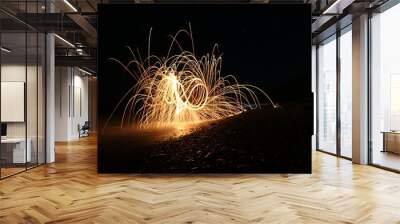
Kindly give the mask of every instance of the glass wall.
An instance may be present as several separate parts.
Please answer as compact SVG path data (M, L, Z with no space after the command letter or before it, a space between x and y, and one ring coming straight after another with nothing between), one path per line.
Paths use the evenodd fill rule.
M317 91L318 97L318 133L317 140L318 142L317 149L332 153L336 153L336 130L337 126L336 121L336 94L337 90L336 83L337 76L336 65L337 56L336 41L336 36L333 36L319 45L317 55L318 53L318 87Z
M1 146L1 173L2 177L10 175L22 171L26 169L26 162L30 162L30 151L26 152L26 123L25 112L26 76L27 72L26 61L26 36L25 32L15 33L3 33L1 35L2 56L1 57L1 75L0 79L1 83L1 125L2 129Z
M340 133L340 155L345 157L352 158L352 38L351 25L342 31L339 41L340 41L340 81Z
M372 61L371 66L371 77L370 81L371 93L371 109L370 114L371 126L370 135L372 143L371 154L371 163L393 169L400 170L400 60L400 28L399 24L400 18L400 4L399 4L381 13L374 14L371 20L371 57Z
M44 67L45 63L45 35L39 31L25 23L17 20L10 16L0 12L0 19L7 20L7 23L0 22L0 45L1 49L0 66L0 91L1 89L0 106L1 133L0 156L0 179L9 176L39 165L45 162L45 71ZM19 1L17 5L19 10L31 13L37 13L42 10L43 1Z

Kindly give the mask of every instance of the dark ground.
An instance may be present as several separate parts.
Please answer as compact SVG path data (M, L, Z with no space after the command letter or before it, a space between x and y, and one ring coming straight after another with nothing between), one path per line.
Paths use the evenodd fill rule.
M180 130L173 129L146 132L124 129L110 129L99 135L99 151L98 168L100 173L126 172L131 173L311 173L311 152L312 106L302 102L282 103L280 108L275 109L270 106L266 106L261 109L249 111L236 116L221 120L211 122L190 130L191 133L181 136Z

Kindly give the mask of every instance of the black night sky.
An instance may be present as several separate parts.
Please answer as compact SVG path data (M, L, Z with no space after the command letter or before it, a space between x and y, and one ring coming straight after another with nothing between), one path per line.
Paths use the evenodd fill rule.
M222 75L233 75L238 78L240 83L247 83L260 87L278 102L283 101L291 101L311 96L311 19L309 5L166 5L99 5L99 59L100 99L106 97L111 99L99 103L101 115L109 114L115 103L129 88L135 81L118 65L109 61L108 58L113 57L126 62L132 59L126 46L139 50L144 59L147 55L147 48L149 31L152 26L151 49L151 55L166 56L171 40L167 35L173 35L180 29L188 29L189 22L192 27L196 56L200 56L211 52L215 43L219 44L219 50L222 55ZM182 35L180 41L186 49L191 49L190 39ZM108 91L101 91L103 87Z

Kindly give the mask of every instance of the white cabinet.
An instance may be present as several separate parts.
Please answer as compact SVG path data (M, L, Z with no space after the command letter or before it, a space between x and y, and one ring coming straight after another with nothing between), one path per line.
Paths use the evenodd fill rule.
M32 143L31 139L28 138L26 142L25 142L25 138L8 138L6 139L2 139L1 141L2 147L12 148L12 163L20 163L31 162L32 158L31 147L32 149ZM25 145L27 141L27 143L28 143L25 151Z

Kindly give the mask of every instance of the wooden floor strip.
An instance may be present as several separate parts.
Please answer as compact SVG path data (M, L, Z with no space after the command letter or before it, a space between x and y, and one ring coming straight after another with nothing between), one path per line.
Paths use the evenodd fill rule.
M56 144L56 163L42 166L0 181L0 223L154 223L306 223L400 223L400 175L369 166L354 165L350 161L313 151L313 175L254 174L174 175L160 175L96 174L96 138L90 137L78 141Z

